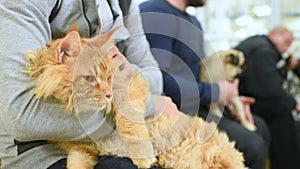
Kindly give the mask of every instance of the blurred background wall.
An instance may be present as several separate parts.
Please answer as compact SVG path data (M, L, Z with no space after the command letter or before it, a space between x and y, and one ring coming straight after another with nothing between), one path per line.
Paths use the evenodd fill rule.
M197 17L200 21L205 32L206 48L206 52L208 56L218 50L227 49L232 48L242 40L250 36L258 34L267 34L269 30L278 25L284 26L291 30L295 36L295 40L288 51L288 52L283 55L285 59L292 52L300 60L300 1L296 0L207 0L206 6L198 8L189 7L188 12ZM300 81L298 77L290 71L283 86L300 101ZM293 112L299 126L299 132L300 130L300 113ZM146 0L138 0L140 3ZM283 59L280 63L284 63Z
M290 29L296 35L296 41L291 47L290 51L295 53L298 58L300 58L300 36L300 1L292 0L227 0L207 0L205 7L195 8L189 7L188 12L196 16L201 22L205 32L206 40L210 43L207 43L207 54L210 54L216 50L227 49L236 45L239 41L256 34L265 34L272 28L277 25L283 25ZM140 3L146 0L138 0Z

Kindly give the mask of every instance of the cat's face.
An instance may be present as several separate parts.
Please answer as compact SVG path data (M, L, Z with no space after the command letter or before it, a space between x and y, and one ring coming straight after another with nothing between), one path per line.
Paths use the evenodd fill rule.
M98 109L103 109L110 105L113 97L112 92L112 82L118 67L116 63L112 58L120 54L120 53L111 41L114 30L103 35L99 35L90 39L81 39L77 31L70 31L65 37L48 43L48 46L40 49L34 56L27 56L29 63L29 70L26 72L31 76L36 76L37 80L35 84L36 88L36 94L38 98L46 98L52 95L63 103L67 105L67 108L73 110L75 105L83 101L98 105Z
M88 39L85 43L83 43L77 58L76 64L74 68L73 81L73 97L75 101L82 101L82 99L93 101L98 105L98 109L102 110L110 107L113 97L113 93L112 89L114 76L118 68L117 64L113 58L121 54L116 47L110 43L108 38L105 42L105 37L99 36L92 39Z

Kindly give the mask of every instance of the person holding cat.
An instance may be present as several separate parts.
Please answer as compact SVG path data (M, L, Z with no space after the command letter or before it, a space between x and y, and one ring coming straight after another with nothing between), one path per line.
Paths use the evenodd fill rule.
M225 131L231 140L235 141L237 149L244 153L245 160L245 164L252 169L264 169L266 165L267 154L267 150L269 139L268 129L264 121L259 117L254 114L254 122L258 129L257 132L251 132L245 128L229 116L219 119L208 113L207 105L213 102L218 103L222 105L226 104L226 99L230 100L234 96L238 96L238 89L236 85L227 81L221 81L212 84L199 82L200 59L205 58L203 34L200 22L193 16L186 12L187 6L192 6L196 7L203 6L207 0L149 0L144 2L140 6L142 19L145 33L150 44L151 50L155 58L158 62L163 75L164 83L163 90L166 95L171 97L182 112L195 115L197 114L201 117L216 121L219 129ZM245 103L250 104L254 100L245 97Z
M287 51L294 39L292 32L284 27L280 26L277 26L270 31L268 35L255 35L244 40L239 44L235 48L244 52L246 59L245 65L247 68L241 76L239 90L241 94L254 97L257 101L251 106L252 112L262 117L267 123L271 133L270 153L271 169L281 169L285 168L292 169L296 169L300 168L300 158L299 141L297 137L297 131L292 114L293 109L300 112L300 105L291 94L286 91L283 87L284 78L277 68L277 63L281 58L283 53ZM294 63L293 68L295 68L297 63Z
M1 82L0 87L0 156L2 169L17 169L26 168L39 169L43 168L54 169L66 169L66 154L53 144L49 144L46 140L57 141L78 141L91 142L99 137L107 135L114 131L113 127L106 123L106 117L101 116L98 111L90 113L90 117L95 117L94 121L97 125L83 119L79 119L64 112L64 108L56 101L51 99L39 100L35 97L30 79L20 71L25 69L25 60L24 55L29 49L35 50L41 46L45 46L47 41L63 37L75 22L82 37L93 37L100 33L104 33L118 26L123 25L114 38L118 43L119 50L125 55L127 60L123 58L117 58L124 62L120 68L124 74L130 73L131 66L140 68L143 74L147 78L152 93L157 95L152 98L154 102L167 103L161 106L156 105L156 111L161 111L170 115L180 113L169 97L160 96L162 89L162 78L157 63L150 52L148 43L144 35L139 15L134 15L123 20L123 16L139 13L137 2L133 0L113 0L101 1L95 0L49 1L32 0L34 1L20 1L16 3L12 1L0 1L0 35L2 39L0 47L0 78ZM116 158L108 156L98 158L99 163L94 167L104 169L137 169L129 158ZM148 114L154 113L153 107L149 107ZM98 121L104 121L100 126Z

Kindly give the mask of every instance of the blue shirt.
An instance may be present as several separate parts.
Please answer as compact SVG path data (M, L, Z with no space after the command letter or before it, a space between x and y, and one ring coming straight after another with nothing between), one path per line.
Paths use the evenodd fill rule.
M219 92L218 84L199 83L199 77L200 65L199 63L205 56L203 45L203 32L199 21L193 16L179 10L170 4L165 0L151 0L145 2L140 5L142 15L142 19L145 33L150 44L151 50L155 58L158 62L161 70L163 72L164 86L163 90L166 95L171 97L176 104L180 107L183 112L191 114L196 114L201 106L209 104L211 101L215 102L218 100Z

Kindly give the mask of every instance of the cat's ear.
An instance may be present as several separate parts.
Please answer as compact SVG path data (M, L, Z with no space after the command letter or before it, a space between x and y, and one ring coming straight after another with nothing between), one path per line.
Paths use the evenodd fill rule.
M106 33L102 36L104 36L104 39L106 43L104 43L101 49L101 50L105 52L112 48L114 46L115 42L113 42L113 36L116 31L120 29L121 26L117 26L119 27L116 27L110 31Z
M80 37L78 32L76 31L71 31L62 39L58 47L57 54L57 56L56 57L59 62L63 63L63 59L66 57L74 57L78 55L80 51L81 45Z
M110 31L104 34L100 34L91 39L90 42L97 46L101 47L101 51L105 52L107 51L114 46L115 42L113 42L113 34L122 26L117 26L119 27L116 27Z
M74 31L79 32L79 30L76 22L72 24L68 32L70 32Z
M121 26L118 26L114 28L108 32L104 34L103 35L104 40L107 41L112 41L113 36L115 32L121 28Z

